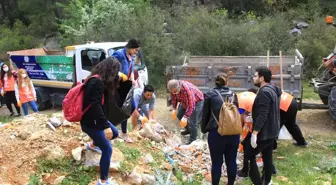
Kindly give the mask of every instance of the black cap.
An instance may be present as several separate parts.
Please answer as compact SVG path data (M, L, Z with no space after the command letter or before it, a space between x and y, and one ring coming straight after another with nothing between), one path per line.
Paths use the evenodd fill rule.
M126 48L131 48L132 49L141 47L140 46L140 41L136 39L130 39L126 45Z

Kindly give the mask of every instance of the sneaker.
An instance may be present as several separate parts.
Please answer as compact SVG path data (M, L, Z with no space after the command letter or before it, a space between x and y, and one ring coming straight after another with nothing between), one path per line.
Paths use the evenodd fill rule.
M248 173L243 171L244 170L239 170L237 173L238 178L239 177L243 177L242 178L248 177Z
M95 147L91 147L89 142L87 143L86 144L86 149L89 150L94 151L101 154L102 152L100 148L96 146Z
M129 137L127 133L122 133L122 135L121 133L119 137L125 141L125 142L129 143L133 143L133 140Z
M15 116L18 117L22 116L21 115L21 113L19 113Z
M10 116L13 116L14 114L14 112L12 112L11 111Z
M180 133L182 134L180 135L186 136L184 135L189 135L190 133L188 129L186 129Z
M101 182L100 178L97 183L97 185L119 185L110 178L106 181L107 182L101 183Z
M307 147L309 143L305 141L305 142L301 144L297 143L293 143L293 145L300 147L306 148Z

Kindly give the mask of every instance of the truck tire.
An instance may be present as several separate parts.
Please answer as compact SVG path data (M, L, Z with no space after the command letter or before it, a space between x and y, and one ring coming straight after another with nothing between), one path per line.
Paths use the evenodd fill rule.
M40 91L36 91L37 100L36 103L39 111L42 111L51 107L51 103L50 100L44 101L43 102L42 95L39 93L41 93Z

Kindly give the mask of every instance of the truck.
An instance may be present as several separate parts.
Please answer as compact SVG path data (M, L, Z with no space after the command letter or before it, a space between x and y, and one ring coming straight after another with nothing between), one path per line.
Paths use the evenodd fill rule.
M177 79L189 81L195 85L204 93L205 93L215 86L215 78L218 73L226 73L229 78L228 86L235 92L240 93L238 92L246 91L254 86L253 77L256 68L262 66L268 66L272 72L273 76L272 82L280 87L285 91L293 95L298 102L300 110L302 107L303 87L302 82L302 66L305 60L297 48L295 51L295 55L289 56L281 56L282 54L278 56L198 56L185 57L185 60L181 66L167 66L165 73L167 81L171 79ZM167 102L168 106L172 103L169 96Z
M321 100L324 104L328 106L330 115L331 115L334 120L336 120L336 96L335 98L336 90L336 45L332 53L328 56L322 59L322 63L321 67L325 65L325 68L323 72L321 77L317 78L312 78L310 83L313 87L314 88L314 92L318 94Z
M61 106L64 98L69 90L79 82L83 82L84 80L91 72L93 64L98 62L112 55L114 51L124 47L128 42L103 42L97 43L91 42L87 44L66 46L64 51L46 51L45 49L38 49L15 51L8 51L10 65L14 64L18 69L22 68L26 70L28 75L32 80L35 87L37 98L37 103L39 110L44 110L49 108L52 106ZM148 73L141 49L140 49L134 66L139 75L139 77L144 84L148 84ZM43 50L46 52L41 52Z

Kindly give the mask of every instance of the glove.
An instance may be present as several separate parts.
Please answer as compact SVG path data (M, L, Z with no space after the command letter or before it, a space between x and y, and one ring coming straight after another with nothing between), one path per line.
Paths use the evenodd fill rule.
M254 148L258 147L257 146L257 135L256 134L252 134L251 139L251 146Z
M20 107L22 106L22 102L21 104L20 100L17 100L17 106Z
M180 125L183 129L184 128L187 126L187 118L183 117L180 121Z
M171 116L173 120L176 120L177 119L177 115L175 114L177 114L176 111L177 110L172 110Z
M148 122L148 118L145 116L139 116L139 120L142 124L143 125Z
M125 73L118 72L118 74L122 81L123 82L127 81L128 79L127 75L123 74Z

